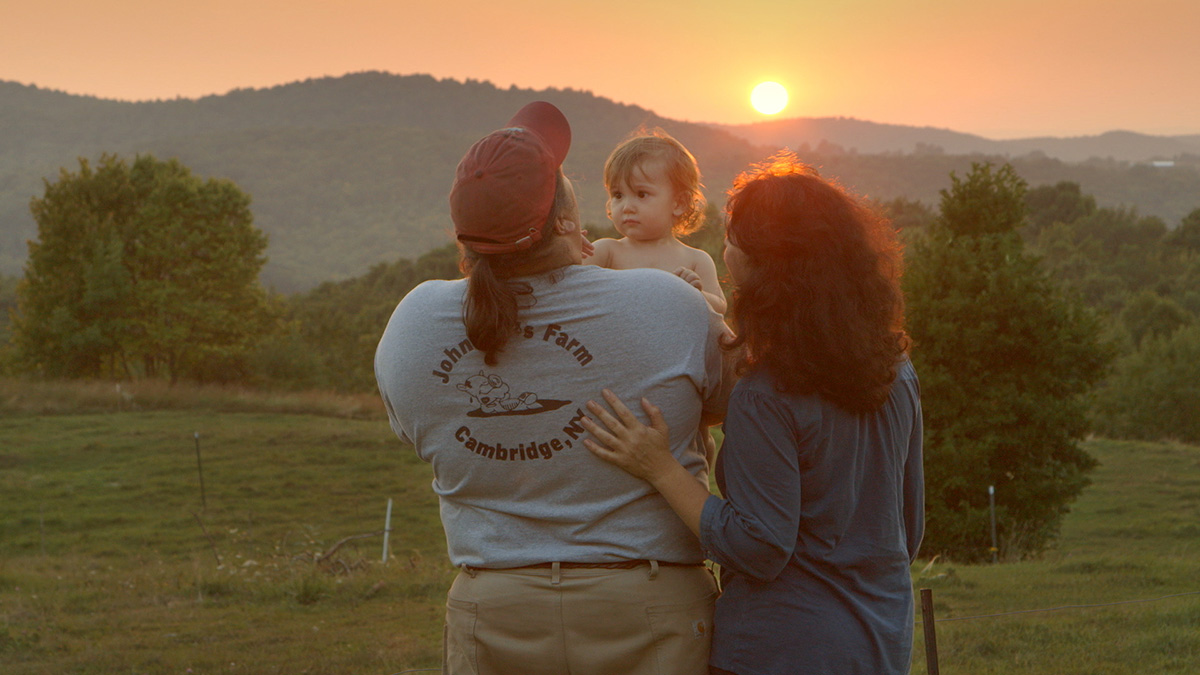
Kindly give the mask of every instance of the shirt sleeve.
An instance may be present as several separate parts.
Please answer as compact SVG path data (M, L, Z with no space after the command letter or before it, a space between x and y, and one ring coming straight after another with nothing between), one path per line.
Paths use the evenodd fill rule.
M405 432L386 392L381 385L380 390L381 397L389 420L389 425L402 443L412 444L413 442L409 435Z
M718 462L721 467L723 499L712 495L706 502L701 513L700 539L708 557L723 566L758 580L769 581L777 577L787 565L796 547L801 510L801 493L799 444L806 435L796 428L796 421L782 402L755 392L738 389L731 397L725 424L725 440Z
M703 419L706 424L716 424L725 419L730 394L737 380L734 370L739 355L721 347L722 343L733 336L722 315L708 308L708 330L705 355L706 385L703 394Z
M923 417L918 394L915 398L916 412L905 463L903 493L904 505L903 510L907 549L910 561L915 561L918 554L924 531L924 506L923 437Z

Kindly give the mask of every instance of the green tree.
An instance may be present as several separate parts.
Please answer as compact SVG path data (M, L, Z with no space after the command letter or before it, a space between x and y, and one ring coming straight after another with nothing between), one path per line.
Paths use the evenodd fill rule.
M1028 190L1025 196L1025 201L1028 211L1028 225L1025 233L1034 238L1044 229L1055 223L1072 223L1096 211L1096 203L1094 197L1083 194L1079 183L1067 181L1061 181L1053 185L1044 185Z
M18 290L18 308L13 329L19 367L26 371L61 377L167 377L171 379L230 380L243 373L245 355L277 326L276 310L256 279L265 261L266 236L253 226L249 197L228 180L201 180L175 160L163 162L148 155L137 156L132 164L106 153L95 168L82 158L76 174L63 169L56 182L46 182L44 196L32 200L31 209L38 228L38 239L30 243L25 276Z
M1089 305L1106 312L1119 313L1131 296L1141 290L1151 290L1159 294L1184 296L1187 284L1182 284L1188 265L1186 249L1165 247L1168 238L1166 224L1158 217L1143 217L1127 208L1100 208L1070 223L1056 222L1040 231L1034 246L1052 274L1085 299Z
M936 215L932 208L918 200L910 200L899 196L889 201L880 202L879 208L891 221L895 229L899 231L919 231L929 226L935 220Z
M430 252L413 261L405 259L374 265L366 275L339 282L327 282L304 294L292 297L288 303L288 315L292 322L290 331L283 339L264 346L256 356L257 369L264 382L296 387L326 387L342 391L372 391L376 388L373 365L376 346L396 305L407 292L425 280L459 278L458 253L456 245L448 245Z
M950 190L941 190L940 216L936 224L953 237L974 237L981 240L990 235L995 235L1004 240L1010 240L1018 227L1024 224L1026 213L1024 201L1026 185L1011 166L1006 164L994 172L991 163L973 163L971 172L962 180L955 173L951 173L952 186Z
M8 375L13 367L13 349L11 341L11 316L16 311L17 301L17 286L20 278L0 275L0 375Z
M1185 309L1170 298L1165 298L1148 290L1142 290L1129 299L1119 317L1134 346L1138 346L1147 338L1169 336L1183 326L1190 325L1194 322L1194 317Z
M1180 225L1169 233L1165 242L1170 246L1193 253L1200 253L1200 208L1196 208L1182 219Z
M1200 396L1200 325L1184 325L1171 334L1147 337L1136 351L1119 359L1115 365L1114 372L1098 395L1095 416L1097 431L1115 437L1157 440L1171 438L1191 443L1200 443L1200 415L1196 414Z
M1087 430L1085 395L1100 376L1109 356L1098 340L1098 322L1087 309L1067 297L1034 258L1023 253L1019 230L1024 224L1024 182L1007 164L996 171L990 164L976 164L963 180L951 173L951 188L941 192L941 215L925 234L910 243L905 286L914 362L921 378L926 435L927 532L923 550L966 560L986 557L990 544L987 487L995 485L1001 550L1016 556L1040 551L1052 540L1067 506L1087 484L1086 474L1095 463L1078 445Z

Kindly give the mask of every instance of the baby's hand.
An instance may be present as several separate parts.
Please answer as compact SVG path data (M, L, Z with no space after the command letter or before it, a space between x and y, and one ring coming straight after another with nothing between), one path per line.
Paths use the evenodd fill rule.
M594 244L587 239L587 230L581 230L581 235L583 243L582 252L582 257L585 259L594 255L595 249Z
M674 274L690 284L698 290L703 291L703 286L699 274L693 270L686 267L680 267L675 270Z

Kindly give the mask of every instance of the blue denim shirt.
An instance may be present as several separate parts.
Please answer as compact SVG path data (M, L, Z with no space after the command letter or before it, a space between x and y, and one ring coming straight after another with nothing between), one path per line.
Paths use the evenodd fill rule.
M888 401L874 414L853 415L816 396L780 394L766 372L749 373L733 390L725 423L725 440L716 465L717 484L724 498L709 497L701 516L701 543L710 559L720 564L724 593L718 600L711 665L743 675L773 675L778 673L901 674L909 672L913 622L913 596L909 569L923 536L922 420L917 377L909 360L900 367Z

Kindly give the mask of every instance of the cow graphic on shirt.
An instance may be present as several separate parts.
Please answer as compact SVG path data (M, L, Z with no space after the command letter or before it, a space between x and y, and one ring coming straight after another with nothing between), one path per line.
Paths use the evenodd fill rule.
M457 389L466 392L478 409L484 413L493 414L531 409L536 407L537 395L531 392L526 392L515 398L510 395L510 386L499 376L494 374L488 375L481 371L476 375L469 376L464 382L457 385Z
M456 385L457 389L467 394L475 408L468 415L475 417L534 414L556 409L565 405L570 401L540 400L534 392L525 392L516 397L512 396L510 386L497 374L486 374L482 369L478 374L469 376L462 382Z

